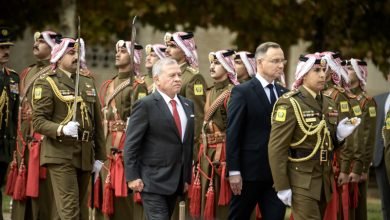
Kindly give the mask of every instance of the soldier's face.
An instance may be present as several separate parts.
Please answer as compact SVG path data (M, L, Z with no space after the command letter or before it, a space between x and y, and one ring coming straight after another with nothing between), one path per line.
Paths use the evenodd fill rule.
M0 45L0 64L3 65L7 63L9 61L10 47L9 45Z
M185 62L185 53L177 46L172 42L167 42L166 45L167 46L166 53L167 57L174 59L180 64Z
M181 72L180 68L178 64L169 64L171 65L166 65L162 67L160 75L154 76L154 81L159 90L160 90L172 98L177 94L180 92L181 87L182 83L181 78Z
M350 78L350 83L351 85L355 84L359 82L359 78L358 80L356 73L353 68L352 66L348 66L347 68L348 76L349 80Z
M119 49L120 50L116 53L115 66L118 67L123 67L129 65L130 65L130 55L127 50L127 49L123 47Z
M39 60L45 60L50 58L51 54L51 49L49 45L43 40L45 39L40 38L36 41L34 42L33 51L34 56Z
M237 74L237 78L240 80L245 79L249 77L249 75L245 66L242 60L240 59L234 59L234 67Z
M220 82L226 80L228 76L227 77L227 72L222 65L218 60L213 60L211 64L210 65L210 75L216 82Z
M77 53L73 48L63 55L63 56L58 62L58 64L59 68L63 69L71 73L75 73L77 69Z
M155 52L150 52L150 54L146 56L145 67L148 69L152 69L152 68L155 62L156 63L159 59L159 58Z
M286 63L286 59L285 61L283 50L280 48L269 48L263 57L259 59L257 59L257 67L260 73L273 80L274 80L280 77L284 70L284 66Z
M324 88L326 81L326 67L322 67L319 65L315 65L303 78L303 85L304 85L310 89L317 93L324 89Z

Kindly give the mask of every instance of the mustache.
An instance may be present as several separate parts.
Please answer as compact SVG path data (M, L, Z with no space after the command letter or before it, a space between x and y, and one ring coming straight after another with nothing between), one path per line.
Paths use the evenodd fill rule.
M1 57L4 58L9 58L9 54L7 53L6 53Z
M77 64L77 59L73 61L72 60L72 64Z
M39 50L38 46L33 46L33 49L35 49L39 51Z

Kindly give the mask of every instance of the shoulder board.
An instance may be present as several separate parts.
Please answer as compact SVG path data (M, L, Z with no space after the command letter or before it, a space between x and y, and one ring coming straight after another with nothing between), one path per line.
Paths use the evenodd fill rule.
M334 98L339 91L340 90L336 90L336 88L332 87L329 88L322 92L323 94L324 95L328 97ZM337 93L333 95L333 96L331 95L335 92Z
M198 74L200 72L198 70L188 65L186 68L186 70L187 70L192 73L194 74Z
M80 69L80 75L88 78L93 78L92 72L88 70L82 69Z
M14 70L7 67L5 68L8 73L11 73L16 74L18 73Z
M337 85L334 85L333 87L342 93L346 92L345 91L345 89Z
M144 77L135 77L134 80L135 78L134 83L141 84L145 83L144 79L142 78Z
M288 92L282 95L284 96L281 97L285 98L289 98L298 94L299 92L300 94L299 90L292 90Z
M56 71L54 70L50 71L48 71L40 76L40 78L43 78L41 79L48 77L46 76L51 76L56 74Z
M355 99L357 96L354 94L350 92L346 91L345 92L346 96L351 99Z
M34 63L30 65L26 68L31 67L29 68L36 66L38 64Z
M366 94L368 93L364 92L362 94L366 99L371 100L373 99L373 97Z
M214 85L212 85L208 87L207 88L206 90L208 91L212 89L213 87L214 89Z

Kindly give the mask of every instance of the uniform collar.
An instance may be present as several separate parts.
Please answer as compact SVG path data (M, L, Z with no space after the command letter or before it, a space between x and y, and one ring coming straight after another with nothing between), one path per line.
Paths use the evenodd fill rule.
M302 85L313 98L315 99L317 95L320 95L316 93L315 92L304 85Z
M62 72L70 78L71 78L72 75L73 74L61 68L59 68Z
M181 70L182 74L184 72L188 65L187 62L185 62L179 65L179 66Z
M118 75L119 80L120 79L129 78L131 74L130 71L126 71L128 72L119 72Z
M225 79L224 81L220 82L215 82L214 87L217 89L222 89L226 87L230 84L230 82L229 78Z
M37 67L41 67L48 66L50 64L50 60L38 60L36 63Z

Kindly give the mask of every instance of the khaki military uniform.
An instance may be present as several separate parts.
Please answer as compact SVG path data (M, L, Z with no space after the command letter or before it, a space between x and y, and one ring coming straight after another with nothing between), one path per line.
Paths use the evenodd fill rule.
M31 119L32 115L32 108L31 104L32 94L32 87L35 80L47 72L51 69L49 60L42 61L39 61L35 64L27 68L21 73L20 94L23 99L19 110L20 132L17 139L19 148L17 155L18 164L20 164L22 158L27 170L29 170L29 163L34 161L39 166L39 154L34 154L30 160L30 150L40 151L39 146L41 139L37 140L34 139L34 132L32 128L32 123ZM20 201L14 200L12 207L12 219L16 220L19 219L39 219L46 220L59 219L55 205L53 192L51 182L46 170L46 177L41 179L37 178L37 183L39 186L39 197L29 197L24 201ZM27 184L33 184L31 179L27 179ZM44 173L45 171L41 171L40 174Z
M389 110L386 114L385 121L384 125L382 129L382 135L384 143L385 151L385 159L386 171L390 182L390 112Z
M14 71L10 69L0 66L0 188L4 185L7 172L8 163L13 160L13 154L15 150L16 144L17 115L19 102L19 78L18 74ZM0 219L2 219L2 193L0 190Z
M357 145L362 145L364 151L363 156L363 170L362 172L368 175L370 164L373 158L375 142L376 118L376 104L374 99L366 94L360 87L356 87L358 88L351 90L356 96L360 104L360 108L362 109L361 122L357 129L357 132L354 133L354 143ZM355 219L367 220L367 193L368 181L358 183L359 189L359 196L358 205L354 213Z
M93 79L80 74L79 89L80 96L77 96L76 121L80 124L79 129L79 135L77 139L69 136L65 136L62 132L58 135L59 125L65 125L72 119L73 113L73 103L75 96L75 82L63 71L58 69L36 80L33 89L33 126L35 131L45 136L41 146L40 163L48 169L52 183L56 205L61 219L88 219L87 199L87 190L90 180L90 176L93 166L94 160L105 160L104 137L103 130L101 126L102 122L100 115L101 109Z
M154 89L154 82L152 74L152 71L150 70L148 70L148 72L144 77L143 79L145 83L148 90L148 94L152 94L150 93L155 92L153 91Z
M302 86L298 89L285 94L279 98L274 107L272 115L272 126L268 148L270 165L274 182L275 191L290 189L292 190L292 212L295 220L306 219L322 219L325 211L326 204L330 200L332 191L331 186L331 179L333 178L332 169L330 158L335 147L334 143L338 144L336 134L338 111L335 104L331 98L325 95L316 95L321 99L317 101L314 97L316 94Z
M103 123L106 136L106 154L110 156L110 160L104 163L106 168L102 169L100 173L102 184L100 185L104 186L108 171L107 168L113 167L115 163L123 163L122 151L124 147L127 120L131 114L132 106L135 101L144 97L148 94L146 85L143 80L136 78L129 72L121 72L111 80L103 84L103 87L100 92L103 92L102 96L103 116ZM130 219L145 219L142 204L134 201L134 194L130 194L125 197L114 196L114 214L110 216L106 216L107 219L123 219L125 215ZM96 213L95 219L103 219L103 214L100 210L96 209L95 213ZM130 78L130 83L121 90L115 91L121 84L128 81ZM112 96L112 101L107 103ZM114 91L117 94L113 97ZM125 181L126 187L127 189L127 184ZM103 197L102 200L107 199Z
M228 200L226 204L218 205L220 194L222 181L230 192L230 185L225 178L227 174L221 171L226 169L226 150L225 146L226 142L227 116L227 100L234 85L227 78L225 81L216 83L214 85L207 93L207 98L205 108L205 113L204 126L202 130L202 135L203 143L201 146L198 156L199 165L202 172L198 173L201 181L201 217L203 216L206 208L206 198L208 190L213 190L215 195L214 200L215 216L219 219L228 219ZM201 174L201 173L207 174L207 177Z

